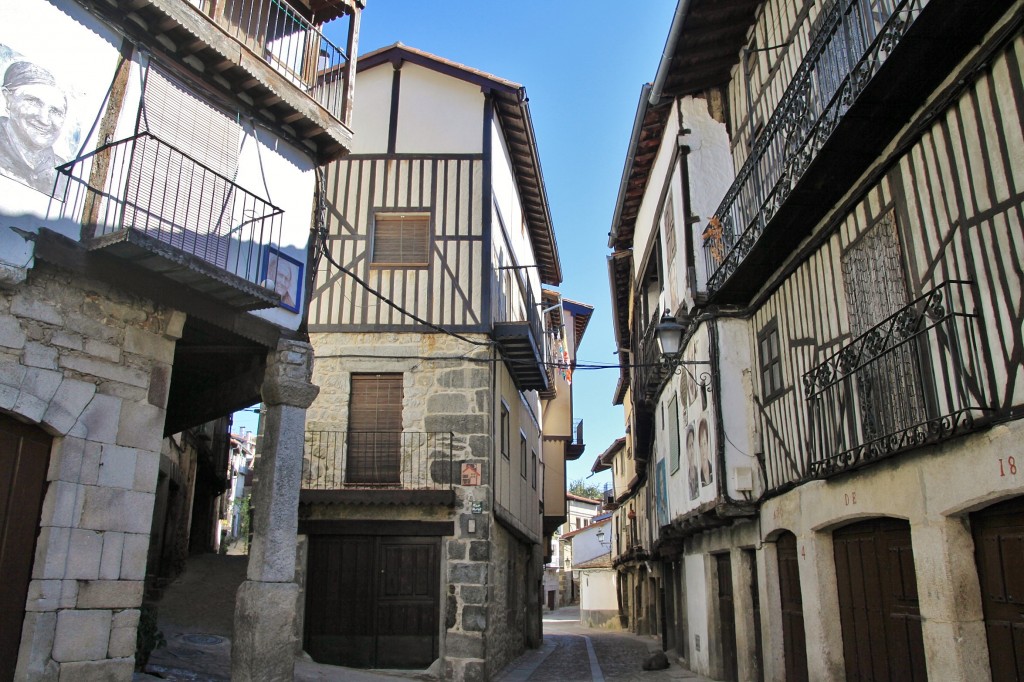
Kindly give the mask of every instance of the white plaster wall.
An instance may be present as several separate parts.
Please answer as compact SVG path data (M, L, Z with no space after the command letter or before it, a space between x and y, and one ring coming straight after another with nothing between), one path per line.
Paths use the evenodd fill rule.
M750 342L748 323L742 320L721 318L716 321L718 332L719 371L719 389L722 413L729 416L724 421L725 441L724 445L726 490L729 497L736 500L752 499L761 493L763 479L758 470L759 465L755 455L760 447L750 397L754 395L754 368L756 364ZM741 492L737 487L737 474L742 478L749 478L754 490Z
M593 569L580 571L580 611L612 611L617 610L616 583L617 570L612 569Z
M684 566L686 597L686 610L690 657L688 661L690 670L705 671L709 670L708 641L708 599L705 568L705 554L684 555Z
M608 546L601 544L597 537L597 532L600 528L604 533L603 541L610 542L611 527L609 521L605 520L588 526L581 532L571 538L572 546L572 555L574 567L591 561L609 552Z
M668 119L654 164L651 170L647 187L635 221L634 236L634 252L638 255L633 259L635 281L641 281L639 269L647 265L645 256L649 252L651 241L657 238L661 218L660 209L661 194L668 175L673 171L674 165L672 161L676 145L677 128L676 119L673 114Z
M402 68L397 139L397 150L402 153L478 153L482 151L483 129L482 125L484 100L480 87L414 64L404 63ZM362 82L360 74L358 97L362 97ZM390 73L391 65L381 65L383 69ZM383 112L390 111L388 107L376 111Z
M60 8L41 0L26 0L0 3L0 81L10 62L29 60L49 70L67 97L67 110L62 132L54 145L54 153L63 160L72 160L82 148L90 152L95 146L95 138L89 135L93 122L102 116L105 95L118 61L119 36L91 16L75 3L66 3ZM77 241L80 231L80 207L67 207L60 201L0 172L0 215L4 216L0 229L0 262L19 267L31 267L32 246L9 228L13 226L32 233L44 226ZM136 99L126 101L126 115L134 120ZM0 116L7 116L5 101L0 97Z
M352 146L352 154L378 153L387 148L390 119L389 115L393 77L393 70L390 64L383 64L357 73L357 99L352 111L352 117L354 136Z
M698 290L705 290L708 274L705 266L702 234L710 218L714 216L722 199L735 178L735 171L731 154L728 133L725 124L714 120L709 113L706 98L688 97L681 98L680 103L683 114L684 127L690 131L680 141L690 149L686 160L689 170L689 213L700 219L692 224L696 275Z

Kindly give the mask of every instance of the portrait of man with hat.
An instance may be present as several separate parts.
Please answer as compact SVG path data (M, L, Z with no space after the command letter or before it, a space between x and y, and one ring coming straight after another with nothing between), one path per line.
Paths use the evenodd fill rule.
M54 194L57 175L55 168L66 161L55 154L53 146L61 134L67 113L67 97L49 71L29 61L19 60L9 64L4 72L1 93L6 104L7 116L0 117L0 172L15 178L36 189L49 195Z

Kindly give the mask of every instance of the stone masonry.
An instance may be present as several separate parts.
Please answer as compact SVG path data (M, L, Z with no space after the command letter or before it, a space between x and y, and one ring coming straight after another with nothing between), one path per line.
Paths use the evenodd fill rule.
M307 412L307 430L346 431L351 373L404 373L403 427L407 431L448 432L453 434L453 466L447 469L447 454L431 463L429 477L433 483L455 482L456 508L391 507L346 507L338 505L303 511L310 518L401 520L453 520L455 536L444 539L441 596L442 630L440 675L449 680L486 680L489 641L487 637L495 594L494 582L497 570L492 549L493 525L490 460L493 447L491 432L495 401L489 350L470 346L463 341L437 334L393 333L311 334L311 343L317 351L313 382L321 387L320 395ZM461 464L474 463L482 473L480 486L460 486ZM482 511L473 514L474 502Z
M134 665L135 637L143 591L150 526L175 343L181 334L186 315L133 297L130 292L69 274L40 262L13 288L0 291L0 409L41 428L54 438L44 500L16 678L27 681L131 680Z

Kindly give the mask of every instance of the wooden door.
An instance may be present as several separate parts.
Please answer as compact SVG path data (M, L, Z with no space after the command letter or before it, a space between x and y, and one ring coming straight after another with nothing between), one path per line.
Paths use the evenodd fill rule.
M1012 682L1024 679L1024 496L989 508L970 516L975 545L975 551L990 660L992 682Z
M382 537L335 535L314 535L310 537L307 567L304 649L318 662L357 668L419 669L428 667L438 656L439 610L439 569L440 539L436 537Z
M873 519L841 528L833 533L834 551L847 681L914 682L927 679L921 623L909 523L899 519Z
M735 618L735 609L731 563L731 556L728 552L715 555L718 583L718 601L722 657L722 671L723 679L732 682L737 681L737 652Z
M802 608L802 595L799 571L799 561L796 536L785 531L778 539L776 543L779 567L783 639L785 662L785 679L789 682L809 682L804 623Z
M0 681L7 682L14 679L27 595L39 526L42 503L46 488L46 474L48 469L51 439L38 428L21 423L0 414L0 577Z
M345 484L396 485L400 482L400 442L402 430L403 376L399 374L380 374L352 375L349 411L349 427L347 443L346 474Z

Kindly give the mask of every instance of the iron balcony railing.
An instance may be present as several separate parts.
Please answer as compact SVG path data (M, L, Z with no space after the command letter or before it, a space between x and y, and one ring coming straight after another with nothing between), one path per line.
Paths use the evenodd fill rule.
M976 322L969 281L949 281L926 293L852 341L803 376L803 388L809 411L809 458L797 472L768 471L773 488L796 480L828 477L925 444L936 442L971 429L985 411L986 401L979 354L974 335Z
M267 62L279 73L307 94L340 121L348 125L351 111L348 82L353 76L347 53L324 36L321 27L310 22L294 7L284 0L192 0L226 32Z
M308 431L305 436L302 489L312 490L379 489L406 490L450 490L461 473L453 471L453 452L454 434L450 432L383 432Z
M920 13L926 0L829 0L815 22L809 49L778 105L754 143L752 150L703 234L708 292L716 293L740 265L845 115Z
M133 229L252 283L258 283L268 248L278 246L281 238L283 211L264 199L244 189L225 176L200 163L180 150L148 132L142 132L128 138L110 143L57 168L58 172L67 177L65 206L82 211L83 236L98 237Z

